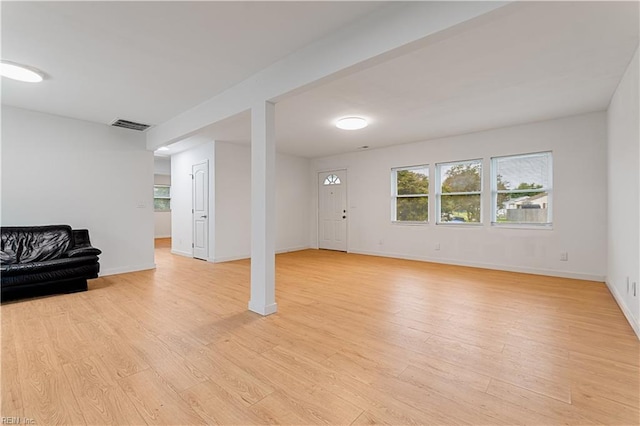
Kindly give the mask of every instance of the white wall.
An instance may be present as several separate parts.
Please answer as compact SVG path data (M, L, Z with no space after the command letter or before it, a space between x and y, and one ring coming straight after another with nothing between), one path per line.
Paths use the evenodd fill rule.
M251 164L250 147L243 145L215 141L215 185L216 209L215 213L216 241L215 262L224 261L250 257L251 215Z
M193 253L192 245L193 237L192 210L192 166L207 160L209 166L209 247L208 259L213 260L215 251L214 240L214 219L214 202L213 189L215 188L214 181L214 142L211 141L174 155L171 158L171 175L172 197L171 205L172 253L191 257Z
M611 101L608 112L608 262L607 283L612 293L639 337L640 333L640 289L636 289L636 297L632 291L633 283L640 284L640 229L639 225L640 211L640 112L639 85L640 61L638 49L635 54ZM629 292L627 288L627 278L629 282Z
M219 262L250 257L250 249L251 223L250 219L251 167L250 146L224 142L211 142L172 156L172 252L188 256L192 256L191 193L191 165L209 159L210 169L210 185L209 260ZM309 221L310 213L308 200L310 188L308 178L309 160L288 155L277 154L276 162L276 206L277 212L276 251L281 252L297 250L309 247Z
M154 211L154 234L155 238L166 238L171 237L171 211L160 211L158 212ZM170 161L165 161L169 168L169 174L157 174L158 170L158 163L156 160L155 164L154 185L171 185L170 166Z
M251 217L251 153L250 146L223 142L215 142L215 207L216 238L215 261L219 262L250 257ZM276 159L276 252L300 250L309 247L309 184L308 180L309 160L293 156L278 153Z
M160 175L164 175L171 176L171 157L164 157L154 156L154 173Z
M512 127L313 160L311 166L313 187L312 204L312 244L317 247L317 171L347 168L349 217L348 230L348 250L353 252L551 275L573 277L603 281L606 270L606 179L606 117L603 112ZM483 226L435 225L432 220L430 224L416 226L392 224L390 220L391 186L390 171L392 167L429 164L433 183L436 163L483 158ZM490 226L490 157L553 150L554 172L554 192L553 229L508 229ZM431 192L429 218L435 218L434 184ZM560 251L568 251L570 261L560 261ZM441 250L435 251L435 243L440 243Z
M294 156L278 153L276 159L276 251L280 252L302 250L310 247L309 231L310 225L310 205L308 201L312 190L308 177L310 165L310 160Z
M2 226L22 225L68 224L74 228L89 228L92 244L103 251L100 259L102 275L154 268L153 227L153 154L145 149L145 134L103 125L15 108L2 106Z

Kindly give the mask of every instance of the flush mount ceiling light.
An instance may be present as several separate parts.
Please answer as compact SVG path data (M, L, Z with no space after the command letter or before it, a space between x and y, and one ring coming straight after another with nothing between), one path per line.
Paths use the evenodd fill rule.
M155 151L169 151L169 148L165 146L159 148Z
M37 83L43 81L44 73L34 68L9 61L4 60L0 60L0 75L12 79L23 82Z
M361 129L369 125L368 124L367 120L361 117L345 117L340 119L336 123L336 127L346 130L356 130Z

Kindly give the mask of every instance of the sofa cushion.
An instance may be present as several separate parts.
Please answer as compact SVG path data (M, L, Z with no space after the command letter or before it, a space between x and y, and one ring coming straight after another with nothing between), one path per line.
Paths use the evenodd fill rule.
M90 265L95 264L98 260L97 256L85 256L83 257L65 258L55 259L39 262L33 262L29 263L1 265L0 268L3 278L12 276L29 274L34 273L47 272L66 269L84 265Z
M3 264L10 264L15 263L15 254L10 252L7 252L0 250L0 263Z
M3 289L10 287L28 284L43 284L80 278L84 279L97 277L99 272L99 264L96 256L85 256L87 257L56 259L38 263L3 265L1 266L2 282Z
M69 248L72 244L72 231L70 226L62 225L56 225L52 226L18 227L2 228L0 244L0 249L3 253L0 257L2 264L20 264L44 261L60 258Z

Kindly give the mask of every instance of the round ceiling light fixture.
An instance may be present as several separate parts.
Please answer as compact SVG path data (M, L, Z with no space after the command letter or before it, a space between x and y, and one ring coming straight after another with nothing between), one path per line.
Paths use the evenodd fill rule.
M34 68L9 61L4 60L0 60L0 75L11 79L23 82L35 83L43 81L44 77L44 73Z
M169 151L169 148L165 146L159 148L155 151Z
M358 130L367 127L368 123L366 119L359 117L351 116L353 117L345 117L337 120L336 125L339 129L350 130Z

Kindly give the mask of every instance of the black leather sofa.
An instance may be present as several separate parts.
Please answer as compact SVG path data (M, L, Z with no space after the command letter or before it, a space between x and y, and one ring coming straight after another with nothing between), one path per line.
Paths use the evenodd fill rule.
M99 270L99 258L100 250L91 246L88 229L73 230L67 224L46 226L0 227L0 277L2 301L59 293L69 293L87 290L87 279L97 278Z

